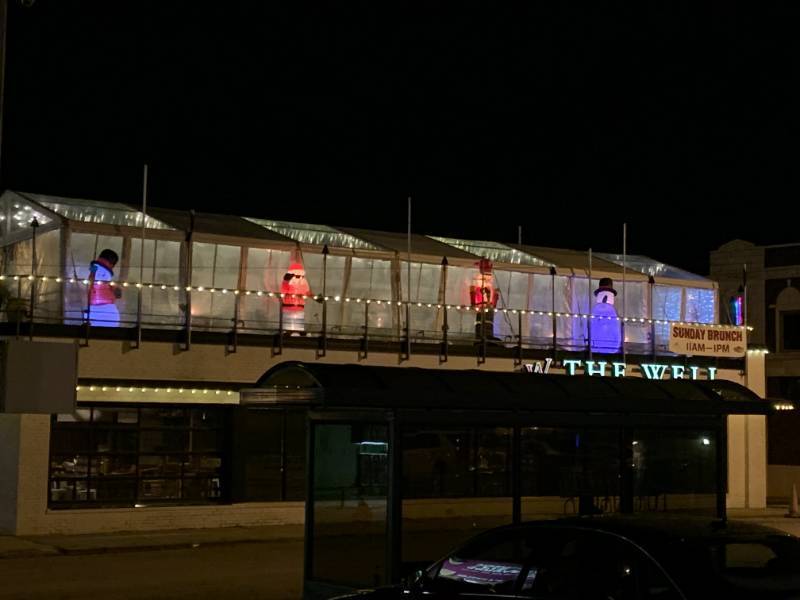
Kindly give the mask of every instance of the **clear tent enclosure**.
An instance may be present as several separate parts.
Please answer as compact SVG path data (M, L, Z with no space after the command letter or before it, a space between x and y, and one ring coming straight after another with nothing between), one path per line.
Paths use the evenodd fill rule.
M716 283L645 257L595 254L580 251L419 235L400 234L303 223L154 209L145 214L133 206L7 191L0 198L0 252L3 314L8 322L126 328L189 329L198 331L354 338L436 344L473 343L476 339L498 346L601 352L666 353L670 321L719 323ZM111 250L118 260L108 274L97 261L104 250Z

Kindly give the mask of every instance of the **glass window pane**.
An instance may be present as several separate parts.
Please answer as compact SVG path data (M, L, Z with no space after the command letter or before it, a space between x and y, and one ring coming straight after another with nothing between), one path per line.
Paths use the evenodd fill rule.
M77 453L83 453L88 452L90 443L89 429L82 427L69 427L63 426L58 428L54 428L51 434L51 451L56 454Z
M182 499L193 502L222 500L225 488L224 470L227 410L219 407L207 407L191 409L164 407L135 409L102 405L83 409L72 415L60 415L53 418L51 434L50 485L50 502L60 506L100 504L130 506L137 502L174 501Z
M314 427L314 484L313 579L353 586L375 585L385 582L385 558L386 504L388 466L388 446L387 429L384 425L361 424L353 425L337 424L333 425L318 425Z
M522 512L524 520L550 518L577 513L606 513L619 511L619 492L620 457L619 434L618 430L608 430L529 427L521 429Z
M689 512L712 515L716 515L716 436L710 431L639 430L634 433L633 450L634 482L634 510L638 512Z
M181 452L186 451L188 444L188 431L174 431L164 430L162 431L142 431L140 434L140 452Z
M461 429L435 428L408 428L403 433L403 480L402 484L403 506L403 562L433 561L454 546L480 531L511 522L512 512L511 490L512 432L510 428L491 428Z
M144 409L141 410L141 426L145 428L168 428L187 427L189 424L188 415L185 409L165 407L164 408Z
M306 480L305 476L306 458L306 416L304 412L290 412L286 415L285 463L286 467L285 480L286 487L285 494L285 500L304 500L306 493L305 488Z

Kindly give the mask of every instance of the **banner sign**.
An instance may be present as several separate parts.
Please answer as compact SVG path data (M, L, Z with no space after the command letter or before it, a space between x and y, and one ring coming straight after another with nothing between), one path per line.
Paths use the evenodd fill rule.
M686 355L709 356L735 358L744 357L747 348L745 328L722 328L704 325L692 325L674 324L670 326L669 343L669 351L678 354Z

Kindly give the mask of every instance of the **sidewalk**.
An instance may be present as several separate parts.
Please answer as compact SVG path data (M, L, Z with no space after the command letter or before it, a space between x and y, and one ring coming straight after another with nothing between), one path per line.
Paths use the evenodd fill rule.
M206 545L217 545L247 543L260 543L302 539L304 532L303 525L270 525L259 527L235 527L203 529L109 533L99 534L26 536L0 535L0 559L60 555L95 554L118 552L145 551L164 549L195 548Z
M727 513L729 520L736 520L757 523L757 524L781 530L794 535L800 537L800 518L790 518L786 517L789 508L785 506L771 506L764 509L728 509Z
M0 559L60 555L97 554L117 552L148 551L161 549L192 548L208 545L275 542L285 540L301 540L304 534L303 525L270 525L259 527L235 527L202 529L108 533L101 534L22 536L0 535ZM800 518L786 518L786 507L770 507L763 509L728 509L728 519L757 523L800 536Z

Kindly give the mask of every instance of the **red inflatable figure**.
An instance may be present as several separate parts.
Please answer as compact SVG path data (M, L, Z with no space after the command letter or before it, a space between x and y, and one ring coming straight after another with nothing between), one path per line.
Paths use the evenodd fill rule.
M293 262L284 276L281 284L282 302L281 307L283 318L283 330L293 332L304 332L305 328L304 319L306 297L311 294L310 288L303 265L298 262Z

